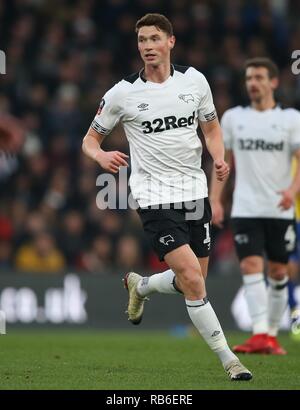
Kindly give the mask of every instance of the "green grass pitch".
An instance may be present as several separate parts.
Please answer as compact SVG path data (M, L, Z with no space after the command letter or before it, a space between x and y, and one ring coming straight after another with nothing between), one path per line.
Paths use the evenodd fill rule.
M287 356L241 355L242 362L253 372L254 378L249 382L232 382L228 379L219 362L200 337L193 335L183 338L178 338L162 332L147 332L135 328L130 331L123 332L61 331L12 331L6 335L0 337L0 368L1 378L0 389L62 389L135 390L160 389L179 390L213 390L286 389L300 389L300 342L292 341L287 334L281 336L280 341L289 352ZM230 345L244 341L248 335L241 333L226 333Z

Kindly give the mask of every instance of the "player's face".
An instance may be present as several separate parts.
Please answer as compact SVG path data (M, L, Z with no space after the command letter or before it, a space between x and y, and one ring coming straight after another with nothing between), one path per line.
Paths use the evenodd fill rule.
M156 66L164 62L170 58L170 50L174 47L175 41L175 36L168 36L168 34L160 30L154 26L144 26L139 29L138 34L138 47L141 57L146 65L154 65Z
M264 67L248 67L246 70L246 86L249 97L251 101L258 102L267 97L272 95L278 84L277 78L270 79L268 69Z

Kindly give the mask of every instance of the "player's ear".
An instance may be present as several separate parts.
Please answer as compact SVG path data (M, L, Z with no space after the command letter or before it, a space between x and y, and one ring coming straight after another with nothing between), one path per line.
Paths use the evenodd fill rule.
M174 35L170 36L169 39L170 49L173 49L175 45L176 39Z
M279 84L279 80L278 77L275 77L271 79L271 85L273 90L277 89Z

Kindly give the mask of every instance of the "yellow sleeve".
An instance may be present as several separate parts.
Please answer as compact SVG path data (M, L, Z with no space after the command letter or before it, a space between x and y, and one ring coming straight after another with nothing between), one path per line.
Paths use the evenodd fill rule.
M295 217L297 222L299 221L300 223L300 194L297 194L295 200ZM294 158L293 157L292 164L292 173L293 177L296 171L297 164L297 160Z

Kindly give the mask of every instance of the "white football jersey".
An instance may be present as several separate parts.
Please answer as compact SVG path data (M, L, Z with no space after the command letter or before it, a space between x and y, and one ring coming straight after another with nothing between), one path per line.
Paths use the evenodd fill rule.
M294 217L294 208L284 211L278 207L281 197L279 192L288 188L292 182L291 171L291 164L293 152L300 148L300 113L294 109L284 109L279 106L263 111L256 110L249 106L245 107L238 106L225 112L222 118L221 123L226 148L233 151L235 161L236 177L235 188L233 196L232 217L256 217L289 219Z
M197 134L198 121L209 121L217 118L209 85L204 75L192 67L187 67L172 65L170 77L164 83L156 83L144 80L142 73L134 74L122 80L107 92L101 101L99 110L92 123L92 128L101 134L108 135L118 122L122 123L130 146L131 169L130 185L133 196L141 207L159 204L189 201L206 197L208 194L206 177L201 167L202 144Z

